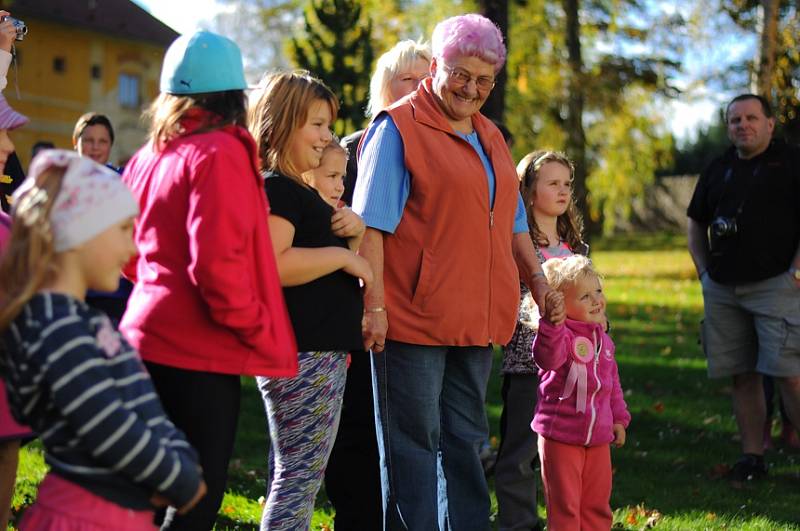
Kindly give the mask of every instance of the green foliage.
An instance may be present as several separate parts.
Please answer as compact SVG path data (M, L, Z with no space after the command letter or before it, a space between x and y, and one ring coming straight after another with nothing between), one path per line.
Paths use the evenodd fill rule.
M769 99L775 111L780 129L779 133L794 142L800 142L800 98L797 88L800 83L800 15L798 3L792 0L778 0L778 26L776 39L775 64L772 79L772 93L763 95ZM720 6L733 22L742 29L756 35L760 33L761 2L757 0L718 0ZM755 75L757 51L744 65L732 65L736 69L746 69L752 79Z
M707 379L704 357L697 342L697 326L702 314L702 296L683 236L650 234L617 236L595 241L592 259L602 275L625 398L633 417L625 448L613 450L614 486L611 503L614 510L614 530L637 531L655 526L655 530L694 531L738 529L756 531L788 530L798 531L797 508L800 503L800 455L781 449L766 453L771 468L767 479L737 491L719 476L738 455L735 424L731 414L729 381ZM260 517L259 497L265 496L267 441L265 416L260 394L252 378L243 378L242 410L226 496L218 516L216 529L257 530ZM46 469L38 443L23 448L14 501L15 513L31 503ZM496 442L501 407L499 370L492 371L487 397L491 431ZM315 531L332 529L330 506L320 494L311 528ZM496 352L495 367L499 367L500 353Z
M335 131L341 135L361 128L365 120L364 110L366 106L374 53L371 40L372 22L369 16L362 17L362 4L356 0L311 0L304 12L305 30L303 36L292 38L289 47L292 58L297 66L308 70L322 79L340 99L340 109Z
M592 219L603 219L603 233L611 233L616 219L629 219L632 211L632 200L642 196L647 185L653 182L656 171L668 163L672 155L672 140L670 135L663 133L666 129L663 119L653 112L653 107L648 101L651 95L648 90L634 86L623 93L624 105L618 112L609 115L601 122L594 122L587 132L587 140L596 152L596 164L587 181L590 197Z
M632 201L640 196L659 168L669 163L671 155L671 139L666 127L666 116L656 102L677 92L669 83L679 66L672 44L656 47L654 43L671 42L664 35L681 23L658 13L650 13L647 5L631 0L621 1L587 1L581 5L581 36L584 60L579 86L584 100L583 126L586 132L586 166L589 211L583 213L590 221L601 222L606 233L614 228L615 214L628 215ZM559 2L530 0L522 5L511 4L511 48L508 61L507 125L515 136L514 155L517 160L534 149L566 149L568 145L567 110L570 95L568 66L564 38L565 14ZM640 22L646 16L658 20L651 29Z
M673 152L673 163L660 171L658 175L680 175L699 174L711 163L713 159L719 156L731 145L727 135L727 129L721 109L715 121L697 132L697 138L681 147L674 147Z

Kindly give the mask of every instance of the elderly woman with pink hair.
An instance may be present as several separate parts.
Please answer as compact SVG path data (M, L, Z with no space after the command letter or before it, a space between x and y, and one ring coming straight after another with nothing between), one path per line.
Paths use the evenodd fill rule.
M478 450L488 431L484 403L492 356L492 343L507 343L515 327L520 276L540 302L548 289L530 239L513 160L498 128L479 112L495 84L495 76L505 61L506 51L500 31L489 19L473 14L446 19L435 27L432 40L431 78L424 80L415 92L386 109L373 120L362 141L353 207L368 226L360 251L373 267L375 282L365 293L364 346L374 352L383 460L389 469L383 491L388 529L482 531L489 529L489 497ZM437 456L441 453L442 474L437 474Z

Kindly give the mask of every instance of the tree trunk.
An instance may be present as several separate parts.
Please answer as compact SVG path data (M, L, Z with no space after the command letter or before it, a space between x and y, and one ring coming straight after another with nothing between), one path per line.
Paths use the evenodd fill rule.
M778 20L779 16L779 0L761 0L763 23L761 28L760 43L760 48L756 84L756 90L758 94L765 97L768 101L772 101L772 92L775 66L776 62Z
M506 64L504 63L496 78L496 85L482 108L482 113L491 119L501 122L503 121L505 102L505 92L507 77ZM506 47L510 49L509 36L509 9L508 0L479 0L481 12L483 15L494 22L498 27L503 35Z
M587 233L595 233L599 230L600 224L592 221L588 209L586 180L587 176L586 141L582 120L584 107L583 68L579 18L580 0L563 0L563 6L566 17L566 28L565 37L568 54L568 62L567 87L568 95L565 127L567 135L566 148L567 153L575 165L575 171L573 187L574 196L577 206L583 217Z

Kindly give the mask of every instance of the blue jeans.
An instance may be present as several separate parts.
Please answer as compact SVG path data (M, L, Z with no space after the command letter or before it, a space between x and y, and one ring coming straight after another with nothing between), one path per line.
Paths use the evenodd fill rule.
M388 485L384 485L383 496L386 509L386 530L439 531L440 500L437 473L437 455L441 451L441 464L446 485L444 513L448 529L460 531L487 531L490 527L489 519L490 503L488 489L479 457L480 447L488 432L485 410L485 395L492 362L491 347L467 347L423 346L387 341L384 354L374 355L380 424L379 429L381 461L388 469Z

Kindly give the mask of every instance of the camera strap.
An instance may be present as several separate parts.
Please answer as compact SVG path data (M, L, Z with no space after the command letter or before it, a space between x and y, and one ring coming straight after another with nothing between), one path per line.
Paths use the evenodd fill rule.
M742 212L750 191L763 165L764 161L762 160L757 164L744 188L742 196L738 206L733 214L734 217L738 217ZM734 168L730 165L726 170L723 180L724 187L717 202L712 218L715 219L719 216L719 209L731 187L731 183L734 179Z
M16 46L12 44L12 51L11 49L12 57L12 62L14 66L14 83L16 95L18 100L22 100L21 99L19 88L18 77L18 64Z

